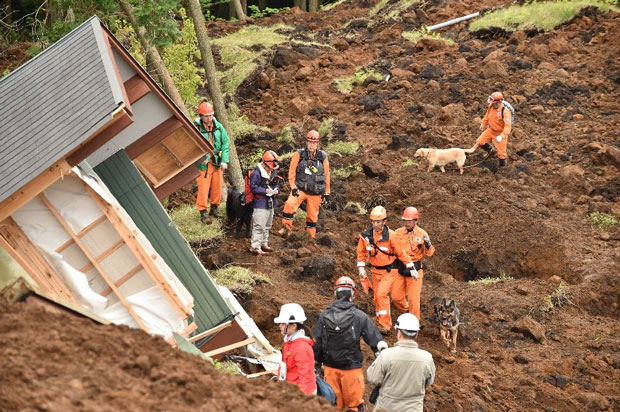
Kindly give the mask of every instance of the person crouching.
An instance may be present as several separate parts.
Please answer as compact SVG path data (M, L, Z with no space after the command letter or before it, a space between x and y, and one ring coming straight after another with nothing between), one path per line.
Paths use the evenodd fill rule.
M269 150L264 153L262 160L256 167L250 176L250 189L253 194L254 204L254 208L252 218L253 219L250 251L260 255L274 251L269 245L269 234L272 226L275 207L277 206L277 200L276 196L279 192L279 185L277 173L279 166L278 156L275 152Z

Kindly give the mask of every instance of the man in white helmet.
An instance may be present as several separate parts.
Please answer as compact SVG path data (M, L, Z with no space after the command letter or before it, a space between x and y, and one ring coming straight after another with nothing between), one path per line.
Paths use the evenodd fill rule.
M363 355L359 345L362 337L375 353L387 348L387 344L372 322L365 313L355 307L353 301L356 291L355 283L350 277L342 276L336 281L334 292L336 300L321 313L314 329L315 342L313 347L316 364L324 364L324 377L336 394L338 410L363 412L364 381L362 367Z
M370 382L381 386L375 405L375 411L403 412L422 412L426 386L430 385L434 382L435 372L435 366L431 354L425 350L419 349L415 340L420 329L418 320L411 312L400 315L395 325L398 340L393 348L389 348L381 352L377 358L367 370L367 377Z

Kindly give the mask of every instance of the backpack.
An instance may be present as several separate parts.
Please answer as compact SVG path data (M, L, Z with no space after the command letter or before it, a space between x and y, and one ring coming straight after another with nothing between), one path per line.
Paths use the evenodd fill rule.
M359 349L359 345L354 326L355 316L355 306L345 310L341 310L334 308L330 308L325 311L323 315L322 330L322 351L324 358L324 362L327 366L339 369L344 369L348 367L353 363L362 362L362 355Z
M509 103L504 100L502 103L502 108L501 115L503 120L504 113L504 109L507 108L510 110L512 117L512 121L511 125L514 126L515 122L515 110L513 106Z
M245 187L245 204L249 204L253 201L254 197L254 195L251 190L250 183L250 176L254 169L247 169L245 175L244 179Z

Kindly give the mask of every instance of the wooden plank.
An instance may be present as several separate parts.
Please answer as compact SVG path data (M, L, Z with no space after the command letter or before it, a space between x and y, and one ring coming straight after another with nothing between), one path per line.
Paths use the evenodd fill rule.
M0 203L0 222L5 219L59 179L71 172L71 166L65 160L61 160L48 168L38 176Z
M119 288L127 281L143 269L143 265L139 263L139 264L128 272L115 282L115 287ZM114 291L113 290L112 288L108 288L101 293L99 294L105 297Z
M146 82L137 74L126 81L124 84L130 103L132 104L151 92L151 91Z
M162 142L180 162L184 166L185 166L195 161L196 157L200 158L205 152L191 139L184 129L179 129L167 137Z
M134 159L133 161L136 166L139 170L141 174L145 176L151 183L151 185L155 185L158 181L158 179L149 172L141 163L138 159Z
M71 228L54 207L44 194L40 193L39 197L48 208L58 221L74 240L78 246L86 256L93 264L96 269L105 281L111 288L136 322L140 328L144 330L148 333L149 331L140 318L135 312L122 293L118 289L101 265L97 262L95 258L81 240L76 235Z
M84 228L78 233L77 232L77 237L81 238L82 237L102 222L106 220L105 214L94 220L93 222L92 222ZM58 253L60 253L65 249L74 243L73 239L70 239L54 251Z
M265 370L266 371L263 371L246 375L245 377L249 379L258 377L270 374L274 375L278 374L276 373L278 372Z
M66 158L67 162L72 166L75 166L85 159L127 127L133 123L133 119L124 107L106 128L99 131L91 138L77 147Z
M162 142L158 143L162 149L167 152L167 153L173 160L178 168L178 169L182 169L184 165L182 161L171 151L169 147L167 147L163 140Z
M231 326L232 322L232 320L225 322L215 327L201 333L190 338L188 339L192 343L209 336L218 332L226 328Z
M84 183L85 186L109 220L138 260L143 266L153 281L159 288L177 313L185 318L191 316L191 310L185 306L177 294L174 292L153 261L158 255L150 256L139 242L115 209L110 205L99 197L99 196L91 187Z
M104 36L106 44L108 50L108 54L113 65L114 70L117 80L122 92L123 96L123 101L124 99L126 109L130 116L133 116L133 111L131 107L131 102L128 96L115 58L111 47L110 40L110 36L104 32Z
M205 354L210 357L225 353L238 348L243 347L255 342L257 340L253 337L241 341L230 345L228 345L205 353Z
M151 148L176 130L182 127L183 123L173 116L158 125L134 142L125 148L125 150L130 159L134 159Z
M158 183L168 176L172 173L176 174L183 168L178 166L171 156L158 144L157 144L134 160L137 160L141 171L145 171L154 177Z
M154 193L158 199L162 199L177 191L180 188L188 184L193 181L199 176L200 172L194 165L189 165L181 172L161 185L154 189Z
M99 262L103 261L103 260L122 246L124 245L124 241L121 239L116 243L106 250L100 255L96 257L96 261ZM93 268L93 266L92 262L83 267L79 270L80 272L85 273L91 269Z

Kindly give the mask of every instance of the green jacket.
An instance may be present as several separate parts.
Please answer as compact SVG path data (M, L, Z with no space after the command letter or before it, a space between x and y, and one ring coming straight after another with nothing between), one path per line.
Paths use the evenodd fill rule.
M213 135L214 156L213 163L219 169L222 163L229 163L229 139L226 131L222 124L218 122L215 118L213 118L214 128L212 133ZM204 127L199 117L195 119L195 124L206 141L210 142L211 140L207 131ZM210 153L207 153L205 157L201 158L196 165L200 170L207 170L207 164L210 160Z

